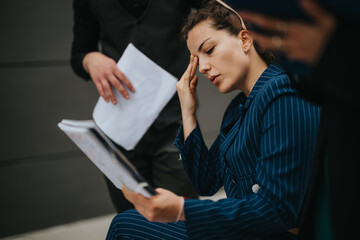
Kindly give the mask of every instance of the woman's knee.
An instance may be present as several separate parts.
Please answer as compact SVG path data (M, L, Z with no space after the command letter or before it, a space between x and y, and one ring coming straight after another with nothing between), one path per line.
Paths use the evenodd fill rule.
M130 210L126 211L118 214L114 217L110 225L107 235L106 239L109 240L116 239L120 237L122 235L125 228L128 232L129 229L130 231L133 226L129 220L130 219L134 218L135 215L137 219L139 217L142 215L139 215L137 211L133 209Z

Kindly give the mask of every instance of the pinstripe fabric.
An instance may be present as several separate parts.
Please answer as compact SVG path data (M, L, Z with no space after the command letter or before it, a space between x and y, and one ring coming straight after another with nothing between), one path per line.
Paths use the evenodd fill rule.
M107 240L122 239L134 239L155 240L168 239L179 240L188 239L187 233L184 222L170 223L162 223L150 222L147 220L134 209L119 213L112 222L106 238Z
M231 102L224 115L220 133L212 147L208 150L202 138L199 126L191 133L184 144L181 128L176 139L176 144L180 151L186 171L197 191L202 195L211 195L217 192L223 185L228 198L217 202L195 200L189 199L185 201L186 228L191 239L207 239L209 235L214 239L273 239L272 234L282 233L295 226L302 204L306 189L312 157L315 147L319 121L320 109L301 98L291 86L288 77L278 65L270 65L258 80L247 99L242 93ZM260 187L257 193L253 192L251 187L257 183Z
M233 99L225 112L219 135L209 150L206 146L198 125L183 143L183 129L180 128L175 143L181 154L185 169L195 188L202 195L213 195L223 185L228 198L214 202L210 200L186 199L184 207L186 222L174 224L179 227L179 231L187 233L190 239L288 239L287 230L296 226L297 220L305 194L311 162L315 146L319 121L320 109L301 98L291 86L288 77L278 65L270 65L260 77L248 97L241 93ZM256 183L260 188L256 191L251 190ZM115 231L113 226L116 222L115 218L109 232Z

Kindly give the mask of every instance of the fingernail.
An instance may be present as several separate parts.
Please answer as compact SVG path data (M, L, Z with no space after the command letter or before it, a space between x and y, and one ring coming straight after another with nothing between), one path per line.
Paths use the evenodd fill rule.
M128 99L129 99L129 95L125 95L125 98Z

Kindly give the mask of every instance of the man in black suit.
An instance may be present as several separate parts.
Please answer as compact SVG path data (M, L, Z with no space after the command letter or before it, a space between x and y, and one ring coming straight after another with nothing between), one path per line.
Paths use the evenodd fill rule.
M185 70L188 62L189 56L185 43L181 41L179 35L182 23L193 8L198 8L202 1L166 0L73 0L74 17L73 38L71 53L71 65L76 74L86 80L92 80L97 90L104 100L116 104L112 88L121 93L124 98L129 98L128 91L134 91L132 84L120 70L116 67L116 63L129 43L131 43L156 63L175 76L179 78ZM134 150L128 151L118 146L146 179L156 187L166 188L180 195L193 198L197 196L186 176L176 148L173 144L181 120L180 107L177 95L175 94L137 145ZM115 209L119 212L133 207L128 201L124 199L122 193L107 178L106 180Z

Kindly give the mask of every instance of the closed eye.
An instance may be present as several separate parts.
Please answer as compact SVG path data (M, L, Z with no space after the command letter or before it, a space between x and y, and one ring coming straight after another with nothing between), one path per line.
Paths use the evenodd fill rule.
M210 55L213 51L215 47L214 45L213 47L209 49L209 50L205 52L207 55Z

